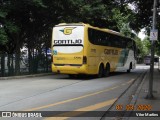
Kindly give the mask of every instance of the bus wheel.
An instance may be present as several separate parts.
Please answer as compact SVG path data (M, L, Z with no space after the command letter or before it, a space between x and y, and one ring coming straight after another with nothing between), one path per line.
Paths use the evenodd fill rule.
M100 65L99 70L97 77L100 78L102 77L104 73L104 69L103 65Z
M109 76L110 71L110 67L108 63L105 70L104 68L104 75L105 77Z
M132 63L130 63L129 70L128 68L127 73L130 73L132 68Z

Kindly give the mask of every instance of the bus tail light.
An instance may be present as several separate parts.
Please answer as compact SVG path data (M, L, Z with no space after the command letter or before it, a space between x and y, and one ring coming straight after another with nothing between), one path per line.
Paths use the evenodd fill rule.
M83 56L83 64L87 64L87 57L85 56Z

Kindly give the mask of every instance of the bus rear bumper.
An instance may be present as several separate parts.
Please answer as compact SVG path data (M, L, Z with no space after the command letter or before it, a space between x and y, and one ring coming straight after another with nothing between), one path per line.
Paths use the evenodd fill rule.
M87 65L77 66L55 66L53 63L52 66L52 72L66 74L87 74L88 72Z

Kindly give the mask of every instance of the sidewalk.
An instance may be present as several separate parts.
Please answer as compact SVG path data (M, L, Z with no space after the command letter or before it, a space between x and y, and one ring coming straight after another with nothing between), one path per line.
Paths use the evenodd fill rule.
M160 118L160 70L159 72L158 67L155 67L153 77L153 93L154 99L150 100L152 99L146 99L147 93L148 95L149 83L149 71L148 71L146 76L144 80L142 82L139 88L136 93L136 97L134 101L131 101L135 103L135 106L134 111L142 112L143 113L151 111L159 111L159 116L157 117L130 117L129 120L159 120ZM148 105L152 107L151 110L143 110L143 109L146 105L148 109L149 108ZM137 111L138 106L139 108Z
M27 75L11 76L7 77L0 77L0 80L4 80L17 79L27 78L32 77L36 77L43 76L52 75L56 73L48 72L50 73L40 73Z

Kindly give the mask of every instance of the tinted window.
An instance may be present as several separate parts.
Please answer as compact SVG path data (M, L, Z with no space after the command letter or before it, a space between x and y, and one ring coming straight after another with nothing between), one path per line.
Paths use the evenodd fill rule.
M123 37L116 35L101 31L89 28L88 29L88 33L89 41L93 44L98 45L109 46L113 47L126 48L134 49L133 42L134 41L128 38Z

